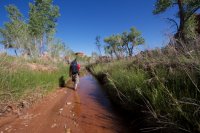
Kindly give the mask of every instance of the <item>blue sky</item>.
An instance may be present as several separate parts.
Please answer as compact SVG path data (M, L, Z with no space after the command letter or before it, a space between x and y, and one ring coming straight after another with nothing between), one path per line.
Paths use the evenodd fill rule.
M159 15L153 15L152 11L154 7L155 0L54 0L54 4L59 5L61 15L58 19L57 32L55 36L64 41L74 52L80 51L90 55L94 51L98 52L95 43L95 36L100 35L102 39L113 34L123 33L123 31L127 31L133 26L137 28L142 34L146 42L143 48L151 49L157 47L162 47L167 40L165 34L171 33L174 29L170 28L171 24L167 23L166 18L170 16L171 18L174 13L174 9L172 9L163 14ZM34 0L1 0L0 5L0 27L8 20L6 12L4 6L10 4L15 4L26 17L28 17L28 3Z

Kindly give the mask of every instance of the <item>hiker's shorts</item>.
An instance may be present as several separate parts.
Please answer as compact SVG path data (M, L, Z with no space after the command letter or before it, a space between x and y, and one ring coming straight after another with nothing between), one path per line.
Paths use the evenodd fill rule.
M77 74L73 74L72 77L72 81L78 83L79 83L79 75Z

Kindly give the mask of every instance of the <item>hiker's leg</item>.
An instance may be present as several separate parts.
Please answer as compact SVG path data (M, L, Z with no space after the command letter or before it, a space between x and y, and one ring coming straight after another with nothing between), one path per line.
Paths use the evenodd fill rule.
M76 90L79 82L79 78L77 73L75 76L74 89Z
M80 75L76 74L77 85L79 82L79 76Z
M74 87L75 91L77 89L77 85L79 84L75 83Z

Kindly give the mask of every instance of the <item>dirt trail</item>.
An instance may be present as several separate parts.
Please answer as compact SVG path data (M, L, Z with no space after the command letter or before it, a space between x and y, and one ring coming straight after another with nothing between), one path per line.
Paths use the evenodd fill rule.
M24 113L17 118L12 116L3 118L4 117L0 118L0 133L10 132L17 133L78 133L127 133L127 127L124 126L122 121L116 114L112 108L110 103L108 99L104 93L100 88L98 83L90 74L81 78L79 86L77 91L71 90L72 83L68 84L68 88L64 88L57 91L49 95L40 102L35 105L29 109Z

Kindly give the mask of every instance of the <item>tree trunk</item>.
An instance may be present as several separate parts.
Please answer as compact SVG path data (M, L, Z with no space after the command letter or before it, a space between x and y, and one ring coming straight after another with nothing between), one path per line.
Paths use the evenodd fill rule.
M99 45L98 47L98 51L99 49L100 56L102 56L101 50Z
M17 49L21 48L21 43L18 37L15 39L17 40L17 44L16 48L19 48Z
M16 48L14 51L16 56L18 56Z
M129 47L128 48L128 54L131 58L132 57L133 51L133 46Z
M119 58L119 57L115 49L114 51L113 51L115 55L117 58L118 60Z
M40 44L40 55L44 54L43 53L42 48L43 50L43 37L41 37Z
M38 50L37 39L35 35L34 38L34 48L33 55L36 56L40 56L36 54L38 54Z
M37 39L35 35L34 37L34 41L35 49L37 49Z
M183 4L182 0L178 0L179 14L180 19L178 33L177 31L176 37L181 38L179 39L184 39L184 34L183 30L184 32L185 20L185 13L183 8Z

